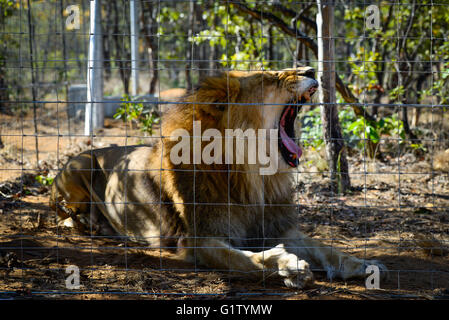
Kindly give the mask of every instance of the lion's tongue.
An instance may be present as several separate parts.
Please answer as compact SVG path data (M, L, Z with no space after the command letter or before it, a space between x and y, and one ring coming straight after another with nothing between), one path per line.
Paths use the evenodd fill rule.
M281 125L280 132L281 138L284 145L291 153L296 154L298 159L300 158L302 154L302 150L286 133L283 127Z
M289 137L285 130L286 119L285 119L289 113L294 113L293 107L289 107L289 110L286 110L283 115L280 122L280 134L282 141L283 144L291 153L296 155L298 159L301 157L302 153L302 149L295 143L293 139Z

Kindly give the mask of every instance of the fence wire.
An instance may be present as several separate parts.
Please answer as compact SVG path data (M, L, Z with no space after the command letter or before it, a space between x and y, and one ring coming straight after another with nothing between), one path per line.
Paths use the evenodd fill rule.
M315 45L320 42L316 26L317 2L275 1L137 1L138 50L135 60L131 54L130 1L102 1L99 42L102 89L102 101L87 99L87 90L94 88L89 77L90 1L34 1L16 0L0 3L0 299L16 299L25 297L68 298L149 297L153 298L282 296L303 299L331 296L337 298L448 298L449 281L449 128L447 120L449 60L448 31L449 1L330 1L334 11L333 35L328 41L335 49L333 62L337 93L336 101L274 101L267 99L271 89L265 81L250 90L261 94L250 101L231 100L231 78L226 79L226 101L183 100L187 94L196 92L203 80L229 70L269 73L299 66L320 67ZM294 179L291 198L273 203L266 195L272 191L268 176L261 175L262 184L252 185L263 197L242 202L234 198L233 176L255 176L261 171L256 167L215 166L167 167L163 155L171 134L164 133L164 114L178 107L192 114L192 124L203 106L225 107L227 127L231 129L237 108L262 110L261 119L268 119L275 110L293 105L300 106L295 122L296 141L304 151L296 169L280 167L277 176ZM388 268L388 278L381 278L379 288L369 287L364 269L358 279L338 280L329 268L311 263L315 284L293 290L276 277L277 270L264 266L272 243L285 243L286 250L297 238L271 235L270 216L273 210L296 212L297 229L327 247L356 256L364 261L378 260ZM158 168L109 167L92 162L90 168L77 168L78 175L89 174L90 191L101 188L98 174L119 177L122 189L109 191L120 195L112 201L96 198L94 192L88 192L89 202L84 199L49 205L53 183L69 160L88 150L92 158L98 148L122 146L130 152L137 146L153 146L162 141ZM192 211L191 231L182 235L165 234L167 209ZM96 228L107 220L98 209L124 207L124 231L101 235ZM214 246L201 245L205 240L225 242L230 266L205 265L198 255L198 250L221 251ZM262 270L230 267L234 252L261 252ZM135 213L147 205L159 216L151 217L140 214L139 228L144 228L150 221L157 221L153 235L126 233ZM334 106L338 112L340 138L333 137L327 145L322 113ZM152 195L142 203L138 196L147 190L128 190L139 173L157 176ZM167 195L162 188L167 181L166 171L181 178L172 187L191 185L191 199ZM86 135L85 127L87 105L105 109L103 125ZM337 163L347 158L349 172L331 172L329 148L331 144L345 145ZM226 184L207 191L200 177L226 175ZM235 232L243 226L233 220L236 210L261 232ZM227 234L203 235L200 228L208 224L227 224ZM343 194L332 179L335 174L338 187L344 173L350 177L350 187ZM68 208L66 218L61 220L59 210L65 205L85 208L76 215ZM132 71L138 73L137 93L132 95ZM192 251L191 260L182 260L181 252ZM226 213L226 219L212 215L214 209ZM303 252L315 252L320 246L305 246ZM185 224L184 211L176 213ZM116 154L104 156L105 163ZM249 118L240 123L255 121Z

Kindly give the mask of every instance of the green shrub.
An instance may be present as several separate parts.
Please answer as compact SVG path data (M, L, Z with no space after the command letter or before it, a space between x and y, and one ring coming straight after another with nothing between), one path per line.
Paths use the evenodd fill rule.
M153 125L159 123L159 117L156 112L153 111L152 108L145 108L142 102L128 102L131 100L129 96L125 94L121 100L123 102L117 110L113 117L116 119L121 119L125 122L130 121L133 129L136 125L145 135L152 135L153 131Z
M406 138L402 121L398 119L397 113L391 116L385 117L373 122L368 122L362 117L357 117L351 108L342 108L338 113L343 135L346 145L354 149L363 150L366 140L370 140L374 144L378 144L383 136L391 137L393 139L398 139L398 144L405 144ZM324 144L321 119L320 108L316 108L306 113L302 121L302 140L305 147L312 147L316 149L321 148ZM411 149L417 149L422 148L422 145L410 144Z
M54 178L42 175L37 175L35 178L35 180L39 183L44 186L49 186L53 184Z

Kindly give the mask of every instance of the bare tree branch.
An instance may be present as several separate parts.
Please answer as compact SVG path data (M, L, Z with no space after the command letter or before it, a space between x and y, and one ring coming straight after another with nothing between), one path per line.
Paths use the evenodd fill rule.
M315 5L316 4L311 4L309 5L298 13L293 10L290 9L279 3L274 3L273 6L274 9L279 11L286 16L293 19L291 20L293 21L297 21L297 20L301 21L305 24L312 28L316 33L317 29L316 22L304 15L304 11L305 12Z
M261 20L265 19L288 35L295 37L302 42L309 48L317 55L318 51L318 47L314 40L306 35L296 28L290 27L282 20L276 16L271 13L258 10L252 9L241 3L232 2L232 5L242 12L246 13L250 15L256 19Z
M286 34L296 38L308 47L314 54L316 58L318 55L318 47L314 40L299 30L295 27L289 27L283 20L271 13L255 9L252 9L241 3L231 2L232 5L240 11L248 14L254 18L260 20L266 20ZM342 81L338 74L336 74L336 88L346 102L350 103L356 115L364 117L368 121L375 121L374 117L364 108L357 104L358 100L347 86Z

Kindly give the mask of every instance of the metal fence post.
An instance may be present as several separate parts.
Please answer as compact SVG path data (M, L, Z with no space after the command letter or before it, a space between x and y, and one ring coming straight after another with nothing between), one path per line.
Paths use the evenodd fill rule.
M130 0L130 23L131 45L131 71L132 93L133 97L138 94L138 89L139 83L138 78L139 74L138 65L138 51L139 47L138 34L138 3L134 0Z
M85 126L84 135L91 135L94 129L103 127L104 119L104 110L102 102L103 98L103 69L101 35L101 0L90 0L90 24L89 47L88 59L87 82L87 99L85 117Z

